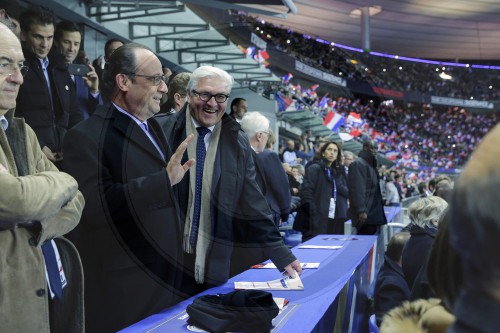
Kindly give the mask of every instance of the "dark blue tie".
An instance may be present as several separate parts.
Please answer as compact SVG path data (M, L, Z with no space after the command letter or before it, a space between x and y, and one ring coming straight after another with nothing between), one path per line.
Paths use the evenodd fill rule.
M53 247L51 241L47 241L46 243L41 246L45 261L47 272L49 277L49 281L52 291L58 299L62 299L62 285L61 278L57 261L55 252Z
M198 127L197 130L199 135L197 140L196 153L196 166L195 189L195 193L193 215L192 224L189 242L192 248L194 249L196 245L199 226L200 215L201 205L202 189L203 173L204 164L206 153L206 148L204 140L205 135L211 131L207 128L203 127Z

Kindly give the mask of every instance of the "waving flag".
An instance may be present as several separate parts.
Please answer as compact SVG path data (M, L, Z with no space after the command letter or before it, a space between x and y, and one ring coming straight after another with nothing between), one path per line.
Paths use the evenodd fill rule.
M338 113L332 111L327 114L324 121L325 126L332 130L332 131L337 132L341 125L343 125L345 121L344 117Z
M293 77L292 73L288 73L288 74L282 77L283 82L284 84L288 84L289 82Z
M275 99L278 105L278 111L280 112L285 111L289 108L292 103L292 99L288 97L283 95L282 93L278 91L276 94Z
M347 122L352 123L358 124L362 124L363 122L363 120L361 120L361 115L355 112L350 112L348 118L347 117Z

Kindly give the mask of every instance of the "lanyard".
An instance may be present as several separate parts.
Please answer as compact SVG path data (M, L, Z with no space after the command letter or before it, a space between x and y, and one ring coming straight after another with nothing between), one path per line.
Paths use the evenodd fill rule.
M336 183L335 178L332 177L330 168L327 168L328 178L331 180L333 180L333 197L336 202L336 192L337 194Z

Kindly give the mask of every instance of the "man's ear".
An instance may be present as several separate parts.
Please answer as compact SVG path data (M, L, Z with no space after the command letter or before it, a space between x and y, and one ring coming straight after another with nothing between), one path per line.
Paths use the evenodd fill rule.
M119 73L115 76L115 80L118 88L120 91L127 91L129 90L130 82L131 84L130 79L128 75Z
M22 42L26 42L27 38L27 32L23 30L21 30L20 38Z

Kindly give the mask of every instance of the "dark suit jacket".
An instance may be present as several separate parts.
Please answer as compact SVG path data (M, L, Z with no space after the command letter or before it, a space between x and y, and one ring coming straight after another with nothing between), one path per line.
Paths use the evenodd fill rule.
M76 92L77 104L81 114L83 115L83 120L87 119L94 113L96 108L100 104L104 104L100 93L97 98L94 98L90 92L90 90L81 76L75 76L75 80L74 83Z
M181 238L181 227L178 216L178 207L165 169L166 163L142 129L129 117L116 110L112 105L99 106L92 117L76 126L68 132L64 142L64 170L75 177L85 198L86 203L80 224L70 236L80 252L85 274L85 292L86 326L88 332L109 332L121 329L180 301L184 296L177 293L182 261ZM156 132L159 145L164 147L165 159L169 159L171 155L164 137L155 120L149 120L149 128Z
M348 178L349 197L351 216L353 226L357 228L361 227L358 217L360 213L367 213L367 219L365 223L368 225L382 225L387 223L386 217L384 211L383 203L378 176L376 168L376 159L365 151L359 152L359 158L352 162L349 167Z
M213 239L207 258L205 275L206 281L212 284L222 284L228 279L230 268L230 259L233 246L245 246L253 248L262 248L267 257L272 259L279 271L296 259L289 249L285 245L273 221L267 204L255 180L255 170L251 147L248 138L241 129L238 123L225 114L222 119L222 127L216 154L213 172L211 210ZM156 118L160 124L172 149L176 149L186 136L186 104L178 113L169 115L160 115ZM181 221L184 221L188 203L189 178L187 174L181 182L174 187L181 208L182 216ZM240 229L239 233L245 243L233 243L234 227ZM183 157L183 164L187 159L187 152Z
M291 197L288 177L283 168L278 156L275 152L266 149L260 153L254 155L256 171L256 179L266 199L273 214L274 220L276 225L279 225L279 218L284 222L288 220L290 209Z
M402 264L404 275L410 289L412 289L416 280L418 274L422 267L427 264L428 256L436 235L437 230L424 229L416 225L412 225L410 231L411 237L406 243L402 253Z
M329 178L326 165L322 159L308 167L302 184L299 191L299 195L301 198L301 206L298 210L294 224L294 228L300 230L306 238L322 234L328 233L328 226L329 222L328 213L330 205L330 199L333 195L334 187L334 178L337 192L336 196L335 219L347 219L347 202L349 194L346 181L345 175L342 168L331 168L332 178Z
M402 268L394 261L385 255L384 262L378 273L375 284L374 295L374 310L377 320L379 326L384 315L390 310L402 304L403 301L409 300L410 296L410 290L404 278Z
M39 60L31 50L23 49L29 69L20 88L17 99L16 112L16 116L25 118L27 124L31 126L35 132L40 143L40 147L47 146L54 152L58 152L62 150L62 143L65 134L68 129L83 119L83 116L78 109L76 101L76 94L73 83L63 60L60 55L52 53L49 56L49 65L48 70L51 87L51 94L49 92L45 77Z

